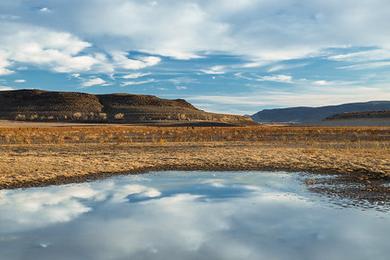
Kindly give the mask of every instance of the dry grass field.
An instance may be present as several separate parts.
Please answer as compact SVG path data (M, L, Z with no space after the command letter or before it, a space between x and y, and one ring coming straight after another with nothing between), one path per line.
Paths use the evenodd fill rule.
M2 124L0 126L0 188L11 188L84 181L105 176L122 173L133 173L154 170L281 170L347 174L365 180L390 178L390 127L312 127L266 126L229 127L172 127L113 125L19 124Z

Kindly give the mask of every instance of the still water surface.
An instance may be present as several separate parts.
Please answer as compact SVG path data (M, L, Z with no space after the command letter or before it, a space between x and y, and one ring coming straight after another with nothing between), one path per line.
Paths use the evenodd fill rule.
M309 192L303 182L305 176L301 174L261 172L161 172L134 176L123 176L87 183L37 188L0 191L0 259L8 260L21 259L63 260L74 259L212 259L390 259L390 214L385 211L341 206L325 196Z

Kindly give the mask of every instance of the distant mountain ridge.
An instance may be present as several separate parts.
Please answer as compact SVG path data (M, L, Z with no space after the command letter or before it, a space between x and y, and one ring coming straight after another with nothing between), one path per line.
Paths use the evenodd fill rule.
M231 124L255 124L249 117L233 115L209 113L198 109L183 99L168 100L149 95L117 94L96 95L84 93L72 92L58 92L38 90L17 90L13 91L0 91L0 119L28 121L83 122L106 123L154 123L169 122L173 123L184 122L213 122Z
M253 115L252 114L252 119L260 123L288 123L303 124L320 123L327 118L338 114L356 112L383 111L390 110L390 101L369 101L371 102L351 103L339 105L316 107L294 107L290 108L270 109L263 110Z

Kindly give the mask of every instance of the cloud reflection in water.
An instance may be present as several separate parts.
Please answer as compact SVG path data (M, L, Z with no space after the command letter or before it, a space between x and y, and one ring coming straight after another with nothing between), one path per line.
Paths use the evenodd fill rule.
M364 211L354 208L342 209L330 204L319 196L308 192L301 181L302 176L295 174L258 172L239 173L165 172L138 176L126 176L88 183L19 190L0 191L0 250L4 259L181 259L370 259L385 259L390 253L386 242L390 237L390 217L384 213L368 210Z

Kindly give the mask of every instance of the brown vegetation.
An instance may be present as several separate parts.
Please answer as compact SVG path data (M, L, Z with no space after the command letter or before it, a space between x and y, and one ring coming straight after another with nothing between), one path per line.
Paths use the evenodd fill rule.
M259 142L293 144L305 143L309 145L312 143L321 143L344 142L349 143L374 142L386 144L390 141L390 128L386 127L330 127L258 126L236 127L195 127L191 126L185 127L138 126L116 125L80 125L68 126L65 124L59 127L14 127L4 127L0 128L0 144L61 144L84 143L157 143L161 140L168 142L221 142L232 141Z

